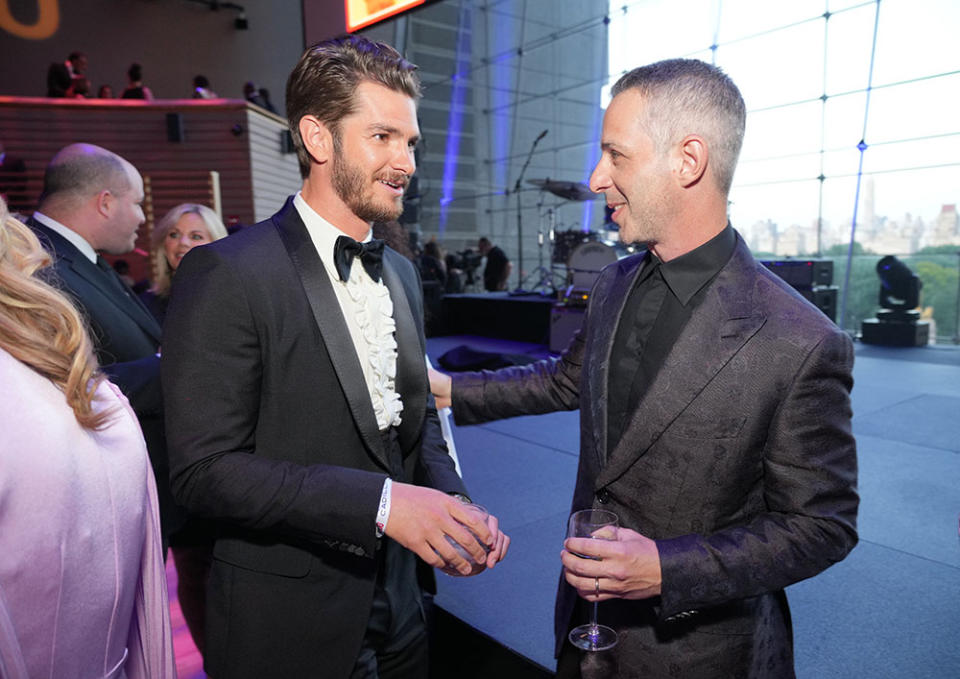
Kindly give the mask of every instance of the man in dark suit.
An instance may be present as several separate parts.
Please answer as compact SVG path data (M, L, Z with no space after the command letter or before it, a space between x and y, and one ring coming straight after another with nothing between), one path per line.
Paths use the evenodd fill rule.
M371 237L371 222L397 219L404 190L414 170L413 151L420 134L415 111L420 86L413 67L389 46L347 36L308 48L287 84L288 117L304 181L301 191L270 219L223 240L190 251L178 269L166 320L162 370L175 495L192 511L220 521L208 594L205 670L218 679L245 677L426 677L426 635L417 560L465 575L496 564L509 544L492 516L486 523L462 501L467 492L445 447L427 380L420 283L413 264ZM463 546L470 558L459 556L447 536Z
M737 87L718 69L696 60L671 60L636 69L619 79L604 118L599 162L591 178L591 190L604 193L624 241L644 243L650 250L605 267L592 291L583 327L561 358L526 367L455 377L452 390L454 415L459 424L524 414L581 408L581 453L572 511L599 507L615 512L621 521L616 540L567 539L562 557L564 570L556 606L558 677L786 678L794 676L791 626L784 588L841 560L856 544L856 452L850 424L853 351L850 340L820 312L756 262L726 217L727 198L744 130L745 108ZM609 652L580 651L565 641L570 628L586 621L586 608L600 600L599 621L616 629L620 642ZM440 407L450 401L450 379L436 374L432 384Z
M183 518L172 502L168 479L158 358L161 330L155 319L99 253L118 255L133 251L138 231L145 218L140 204L144 199L143 181L137 170L126 160L104 148L88 144L73 144L62 149L52 159L45 170L44 185L38 208L27 223L54 257L52 272L56 284L70 294L88 321L98 360L107 375L126 395L141 424L156 477L160 501L162 529L165 537L178 528Z

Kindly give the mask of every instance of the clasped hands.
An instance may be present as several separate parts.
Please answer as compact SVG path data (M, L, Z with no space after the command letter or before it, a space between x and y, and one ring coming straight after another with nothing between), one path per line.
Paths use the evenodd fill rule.
M390 515L385 530L385 534L416 554L428 564L451 574L474 575L494 566L505 557L511 539L499 529L498 519L491 514L485 523L466 503L435 489L401 483L393 483ZM451 545L445 536L449 536L462 546L474 561L467 560Z
M561 556L566 581L578 591L579 596L589 601L602 601L615 598L630 599L646 599L661 594L661 574L659 554L655 541L627 528L619 527L609 529L617 531L614 539L566 538Z

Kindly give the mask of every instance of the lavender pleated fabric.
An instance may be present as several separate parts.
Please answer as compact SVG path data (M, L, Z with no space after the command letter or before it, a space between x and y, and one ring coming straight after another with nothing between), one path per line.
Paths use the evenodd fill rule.
M103 381L98 390L97 407L115 410L109 426L98 432L80 428L62 393L54 385L0 349L0 609L0 668L14 678L49 679L174 679L175 671L160 540L156 488L139 425L125 398L114 385Z

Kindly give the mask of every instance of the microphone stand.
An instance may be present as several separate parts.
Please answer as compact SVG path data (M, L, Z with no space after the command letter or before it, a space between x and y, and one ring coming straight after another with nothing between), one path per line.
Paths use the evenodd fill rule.
M522 232L521 199L520 191L522 181L534 153L536 147L540 140L546 136L546 130L534 140L514 186L514 192L517 198L517 221L518 243L518 253L517 257L518 265L518 286L515 292L522 292L523 268L523 243Z

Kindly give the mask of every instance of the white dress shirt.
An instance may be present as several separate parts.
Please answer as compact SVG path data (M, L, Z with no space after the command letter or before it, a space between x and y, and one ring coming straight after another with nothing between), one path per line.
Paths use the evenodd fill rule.
M393 306L388 289L382 281L373 281L355 258L348 282L341 281L334 262L334 247L338 237L345 234L314 211L298 192L294 200L294 205L304 223L332 284L349 331L359 360L374 409L380 431L400 424L403 405L395 386L397 358ZM372 240L372 232L368 232L362 242Z

